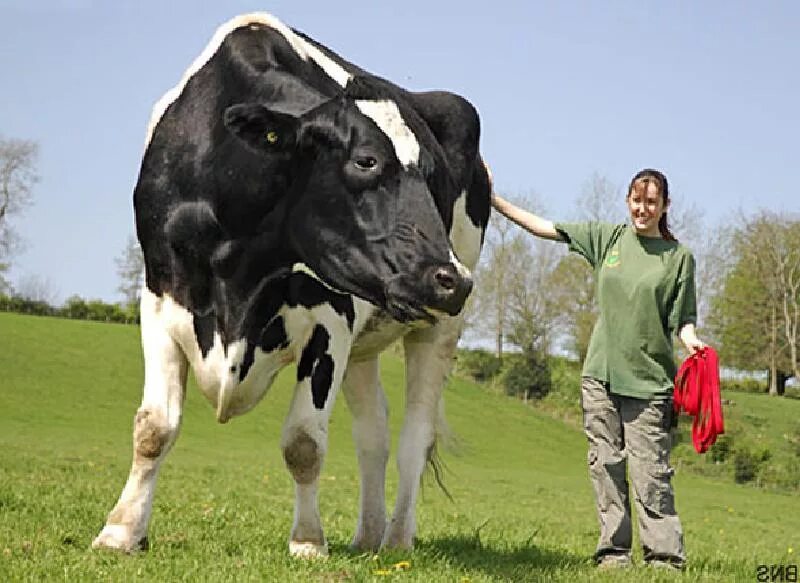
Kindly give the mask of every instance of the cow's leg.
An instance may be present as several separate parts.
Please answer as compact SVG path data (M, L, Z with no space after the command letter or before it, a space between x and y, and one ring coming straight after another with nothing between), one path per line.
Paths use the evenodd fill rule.
M359 550L376 550L380 547L386 524L385 493L385 477L387 461L389 456L388 411L385 395L380 383L378 361L377 357L373 359L356 363L349 363L344 381L344 393L353 418L352 432L358 458L361 482L360 487L360 511L355 534L352 543L352 547Z
M327 447L328 422L349 354L350 337L345 326L333 333L330 326L317 325L303 350L298 363L298 379L290 409L282 433L281 446L285 462L295 481L295 512L289 543L289 550L292 555L306 557L327 556L327 545L322 528L317 501L318 483Z
M437 429L443 421L442 391L446 378L452 367L452 361L461 327L461 318L446 318L431 328L413 332L404 338L406 361L406 410L398 447L397 464L399 477L398 492L393 515L384 535L382 546L392 548L412 548L416 526L415 508L422 475L436 440Z
M146 536L159 467L177 437L181 418L187 372L187 361L182 351L166 331L156 312L161 300L145 292L142 302L142 342L144 355L145 375L143 400L135 416L133 436L133 461L128 479L118 501L108 516L105 526L92 544L93 548L111 548L128 552L146 547Z

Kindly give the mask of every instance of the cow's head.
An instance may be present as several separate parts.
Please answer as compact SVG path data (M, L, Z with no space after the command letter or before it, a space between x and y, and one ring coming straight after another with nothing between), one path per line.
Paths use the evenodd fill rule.
M226 127L250 148L267 156L287 155L292 168L285 220L287 242L295 254L327 283L388 310L397 320L428 319L438 310L453 315L459 312L472 286L469 272L454 258L441 215L434 202L431 187L453 188L447 180L440 179L445 168L436 168L436 157L420 143L405 121L396 102L390 99L361 100L341 95L297 116L257 102L236 104L226 109L224 119Z

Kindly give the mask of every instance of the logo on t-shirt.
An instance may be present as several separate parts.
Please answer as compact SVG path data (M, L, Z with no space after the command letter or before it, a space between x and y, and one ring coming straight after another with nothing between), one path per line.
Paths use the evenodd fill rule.
M620 263L620 256L619 249L615 246L609 253L606 258L605 262L606 266L611 267L618 267Z

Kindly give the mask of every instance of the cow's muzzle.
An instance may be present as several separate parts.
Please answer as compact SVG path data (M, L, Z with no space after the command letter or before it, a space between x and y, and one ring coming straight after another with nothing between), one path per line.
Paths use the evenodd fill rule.
M395 319L402 322L417 320L424 320L433 323L440 316L446 315L455 316L460 312L472 288L472 279L468 270L459 264L450 263L430 266L413 276L394 276L385 288L386 308Z
M472 279L468 272L464 269L459 270L453 263L437 267L430 270L428 274L428 285L433 291L433 300L425 307L438 311L444 312L452 316L456 315L461 311L473 285Z

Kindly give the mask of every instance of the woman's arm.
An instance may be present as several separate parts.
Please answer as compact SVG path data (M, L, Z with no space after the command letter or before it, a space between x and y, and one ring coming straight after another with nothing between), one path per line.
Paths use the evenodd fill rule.
M692 323L685 323L679 332L679 337L682 342L689 353L692 354L697 351L706 346L707 345L696 336L695 325Z
M493 193L492 196L492 204L496 210L526 230L535 235L542 238L558 241L564 240L555 228L554 223L550 221L522 209Z

